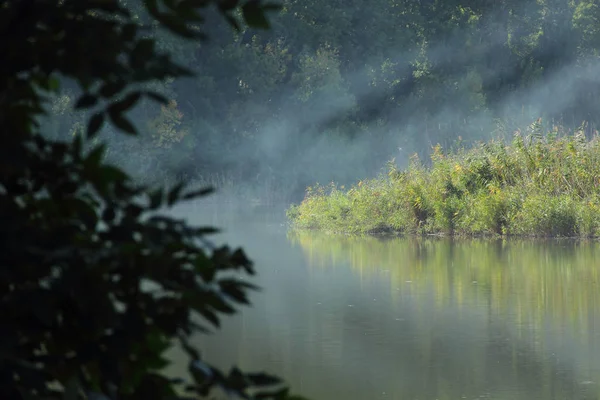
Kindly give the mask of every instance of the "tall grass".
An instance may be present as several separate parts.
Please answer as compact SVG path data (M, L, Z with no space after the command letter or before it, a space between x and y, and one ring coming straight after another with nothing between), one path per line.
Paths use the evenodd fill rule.
M463 149L446 153L439 145L432 150L430 167L426 167L415 155L406 171L399 171L393 162L388 163L388 173L375 179L359 182L348 190L334 185L309 187L302 203L289 209L288 216L296 227L355 233L389 232L427 234L548 236L600 236L600 140L597 136L588 141L582 131L567 136L557 128L543 136L537 123L531 126L527 136L517 131L511 144L498 141L483 143L469 150Z

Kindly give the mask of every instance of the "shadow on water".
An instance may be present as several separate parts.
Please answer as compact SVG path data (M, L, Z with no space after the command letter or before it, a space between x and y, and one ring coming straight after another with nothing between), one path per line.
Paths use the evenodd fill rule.
M234 363L248 370L265 370L282 375L298 392L315 399L503 399L600 399L600 360L598 266L599 244L590 242L554 241L451 240L447 239L350 237L287 231L283 212L243 215L211 213L202 215L186 210L193 223L213 223L226 229L218 240L243 246L256 264L259 276L254 280L266 290L252 296L253 307L226 321L218 334L196 339L207 360L227 369ZM185 368L179 364L177 373Z

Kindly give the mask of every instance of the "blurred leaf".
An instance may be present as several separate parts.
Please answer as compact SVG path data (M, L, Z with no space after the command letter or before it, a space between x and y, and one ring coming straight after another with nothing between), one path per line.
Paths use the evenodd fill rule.
M84 165L92 167L91 166L95 167L99 166L106 149L106 145L105 144L101 144L97 146L88 154L88 155L84 161Z
M130 121L124 117L120 112L111 111L108 113L112 123L118 128L126 133L132 135L136 135L137 133L136 129Z
M97 104L98 100L99 99L95 96L90 94L84 94L84 95L80 97L75 106L75 109L89 108Z
M134 69L142 67L149 59L152 55L154 51L155 41L151 39L142 39L137 42L135 47L129 56L130 64Z
M168 99L164 96L158 93L152 92L145 92L144 94L149 97L158 102L162 104L168 104Z
M100 88L99 92L102 96L106 98L110 98L114 96L122 91L126 88L126 82L120 80L115 81L111 81L106 83Z
M128 23L123 26L121 30L123 40L128 41L133 40L136 36L138 30L138 26L134 23Z
M263 8L258 0L250 0L242 6L242 10L244 19L249 26L252 27L264 29L270 29L270 24L265 15Z
M227 22L234 28L236 32L241 32L241 26L236 18L232 15L228 13L225 13L224 16Z
M264 373L250 373L246 375L246 376L249 381L254 385L259 386L267 386L276 385L282 383L282 381L280 378Z
M80 390L79 381L75 375L68 380L64 391L63 400L77 400L79 391Z
M112 222L115 218L116 216L115 209L112 207L107 207L103 212L101 217L103 221L108 223Z
M59 90L60 86L59 80L57 78L53 77L51 78L50 78L48 82L48 86L51 91L56 92Z
M104 122L104 114L102 113L95 113L90 119L88 123L87 132L87 137L91 139L92 138L96 135L102 126Z
M121 114L128 110L132 107L137 103L141 96L141 92L133 92L128 95L123 99L112 104L108 109L109 115L116 114Z
M185 185L184 183L179 183L168 193L167 202L168 205L171 206L177 201L179 200L180 196L180 194Z
M220 327L220 322L218 318L214 312L210 310L206 309L199 309L198 312L205 318L214 326L217 328Z
M114 182L118 182L122 183L128 179L128 175L120 169L116 167L109 165L102 165L99 170L103 178L109 181Z
M208 187L195 191L189 192L182 196L181 199L184 200L189 200L197 198L206 196L214 192L216 190L212 187Z
M149 192L149 197L150 201L149 208L152 210L158 209L162 204L164 194L162 189L156 189L156 190L150 193Z

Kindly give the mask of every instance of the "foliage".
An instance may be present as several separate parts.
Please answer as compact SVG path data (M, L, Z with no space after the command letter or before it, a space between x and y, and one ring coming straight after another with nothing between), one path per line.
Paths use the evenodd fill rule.
M381 167L379 161L397 157L397 145L426 159L430 146L438 142L448 149L460 133L465 143L489 139L494 133L509 137L516 128L524 129L533 118L543 116L549 130L555 122L574 130L583 120L588 121L588 138L600 122L596 112L600 100L596 81L600 52L599 8L596 0L413 1L365 0L338 1L284 0L281 12L271 18L273 29L265 31L243 26L239 32L231 31L223 19L212 18L208 8L205 30L212 40L204 43L175 41L173 35L163 34L156 24L144 26L158 38L157 49L169 51L182 66L199 68L200 73L192 78L153 86L170 100L175 100L184 116L180 126L189 131L186 151L198 157L180 157L180 147L152 154L152 164L145 153L139 156L138 169L161 179L166 170L177 176L182 169L191 175L226 174L251 187L273 182L285 194L300 193L311 182L335 180L346 184L376 174ZM345 149L341 136L369 139L356 154L328 156L333 150ZM111 143L110 152L127 165L137 157L119 142ZM162 112L147 102L140 116L144 124L155 119ZM138 22L147 20L142 7L134 6ZM230 157L222 157L217 147L225 148ZM196 171L197 159L208 160ZM275 139L270 132L279 131Z
M210 194L210 189L189 190L182 183L168 190L148 188L135 183L123 171L104 162L105 145L92 141L107 121L128 135L137 133L126 113L144 96L167 104L163 97L142 87L145 82L192 75L190 71L174 63L167 54L157 51L154 38L118 0L62 1L26 0L18 2L4 2L0 10L0 51L3 56L0 79L0 124L3 130L0 149L0 313L4 318L0 331L0 399L81 399L96 396L115 399L164 399L204 397L215 387L242 398L291 398L279 379L263 373L244 373L235 367L227 374L205 363L190 341L191 335L219 325L222 316L234 313L238 305L248 304L248 292L256 288L243 278L255 271L242 249L214 248L205 237L216 229L193 226L159 212L182 201L195 199ZM177 35L196 40L204 37L201 10L211 2L149 1L144 4L153 19ZM78 95L74 108L91 110L86 133L52 138L41 134L39 121L53 105L61 114L71 107L67 98L51 104L51 94L59 92L59 82ZM220 12L235 26L241 25L234 13L241 7L245 21L252 27L268 26L263 12L274 7L257 1L244 2L218 2ZM168 363L164 352L173 345L182 346L189 358L190 382L169 379L161 372Z
M161 105L161 114L148 124L155 146L161 148L171 148L173 144L181 142L188 133L185 128L180 128L181 122L182 124L183 113L177 109L177 103L175 100L171 100L167 105Z
M599 206L600 141L597 136L588 142L581 131L571 134L560 134L559 127L545 135L540 134L540 120L531 125L528 136L516 132L511 146L499 141L485 142L470 150L460 149L446 154L439 145L433 149L430 168L425 168L415 157L407 171L398 171L392 161L387 176L360 182L345 192L335 186L310 188L301 204L290 209L288 215L297 227L349 232L377 232L388 231L412 233L439 233L461 235L587 236L600 236L600 221L597 212Z

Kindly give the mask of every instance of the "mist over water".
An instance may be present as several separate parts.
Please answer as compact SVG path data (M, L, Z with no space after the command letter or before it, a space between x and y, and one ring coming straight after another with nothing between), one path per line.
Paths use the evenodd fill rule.
M183 139L162 147L156 145L156 134L147 124L161 114L160 107L145 103L130 115L142 131L142 140L115 134L112 127L106 127L104 137L109 143L109 158L144 180L164 182L183 178L216 184L241 199L271 203L301 201L306 187L317 183L326 184L333 181L345 186L381 173L387 161L394 158L399 167L405 167L414 152L427 163L431 147L439 143L449 149L459 141L467 146L478 140L510 139L517 128L528 134L527 127L540 117L545 130L559 125L572 132L586 120L585 134L590 138L598 124L600 60L594 34L595 7L561 1L503 1L434 6L433 2L321 2L283 1L284 11L271 15L272 29L267 31L244 29L237 35L223 21L209 11L205 28L210 40L200 45L175 39L158 29L158 47L197 72L197 77L152 86L173 101L182 118L167 129L168 135L182 133ZM71 123L79 117L65 116Z
M545 130L570 135L579 129L588 139L597 134L600 85L600 8L595 0L459 1L284 0L282 13L272 16L272 30L264 32L245 29L236 34L209 10L205 25L210 41L201 44L180 41L152 26L160 48L197 73L194 78L153 83L150 87L169 99L167 106L144 101L129 115L140 130L140 137L126 137L107 124L93 145L107 141L107 158L145 184L170 186L185 179L196 186L215 185L219 191L210 197L167 211L195 225L220 227L223 231L211 238L214 243L243 248L256 265L258 275L250 280L265 290L251 295L252 306L223 321L222 331L193 338L206 361L226 370L233 366L281 375L296 392L313 399L540 399L600 399L600 244L595 242L486 240L350 237L289 230L285 209L302 200L308 186L333 182L346 187L383 172L389 159L405 168L415 152L425 163L437 142L448 148L494 139L510 141L515 131L534 134L531 124L538 119ZM65 139L83 134L86 116L70 110L78 94L66 81L53 101L48 121L41 121L48 136ZM186 361L176 347L170 354L175 363L167 371L176 376L186 375Z
M247 370L263 370L280 374L290 383L294 391L315 399L501 399L588 399L600 396L600 299L597 254L600 248L597 242L501 240L458 240L434 238L395 238L351 237L287 231L281 213L232 214L211 212L204 214L199 207L195 213L188 209L180 211L196 224L211 222L224 227L224 232L214 241L243 246L255 263L258 274L253 280L265 290L252 295L252 307L243 309L240 314L224 320L223 329L214 335L196 338L206 360L226 369L235 364ZM172 373L181 373L185 367L180 363L173 366Z

